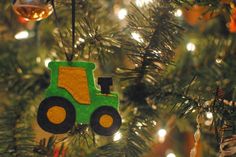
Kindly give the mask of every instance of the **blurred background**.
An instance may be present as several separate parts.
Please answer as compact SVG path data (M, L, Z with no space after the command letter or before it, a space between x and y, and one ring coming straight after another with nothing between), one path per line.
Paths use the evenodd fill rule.
M7 157L26 157L30 156L61 157L117 157L188 157L196 157L235 156L236 143L235 132L236 105L235 101L236 51L236 9L234 0L102 0L76 0L74 4L70 0L0 0L0 92L0 156ZM48 68L49 61L66 61L66 54L74 52L73 61L87 61L96 63L95 78L99 76L113 76L113 91L119 92L120 106L120 112L122 119L122 126L118 132L110 137L95 135L91 130L89 125L77 124L68 133L56 136L46 132L39 127L36 119L38 106L44 98L44 92L50 83L50 72ZM76 13L75 29L72 31L71 7L74 5ZM75 42L72 43L72 32L75 30Z

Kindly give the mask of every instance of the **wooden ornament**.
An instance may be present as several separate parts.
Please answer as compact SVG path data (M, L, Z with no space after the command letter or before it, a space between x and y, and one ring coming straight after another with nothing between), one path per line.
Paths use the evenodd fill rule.
M65 133L73 127L75 123L80 124L90 124L92 129L99 135L109 136L114 134L121 126L121 119L120 115L118 111L118 107L119 103L118 94L111 92L109 87L112 85L112 78L99 78L97 83L101 86L101 90L97 89L94 82L93 70L95 69L95 64L87 62L52 62L48 65L51 70L51 81L49 86L46 92L46 98L41 102L39 106L37 118L39 126L46 131L56 134L60 134Z

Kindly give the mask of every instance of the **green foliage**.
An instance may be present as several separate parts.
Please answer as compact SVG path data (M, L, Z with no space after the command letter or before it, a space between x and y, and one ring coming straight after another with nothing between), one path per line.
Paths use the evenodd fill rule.
M109 5L103 5L108 2L103 1L99 2L92 0L88 1L79 1L76 3L77 7L76 12L76 37L77 41L75 47L75 59L93 60L97 60L103 64L113 57L113 55L116 51L116 50L120 48L120 42L118 41L119 33L119 28L118 21L111 14L110 18L105 16L110 13L112 5L111 1ZM65 1L59 2L57 12L61 12L58 15L57 23L59 20L58 29L55 34L59 46L55 48L58 52L67 53L71 53L72 51L71 44L72 46L71 35L72 37L71 24L67 24L71 21L67 19L68 9L64 9L66 5L70 6L70 2ZM65 21L68 22L64 24Z
M44 138L37 144L34 140L31 122L35 117L36 107L40 100L34 99L41 98L41 94L49 83L49 71L45 68L42 61L35 61L36 56L42 59L49 57L55 60L65 60L64 52L71 53L71 0L56 0L57 20L53 15L48 19L36 24L32 24L33 30L22 25L15 24L16 18L11 10L10 1L3 0L0 4L0 53L0 84L4 107L0 107L1 112L0 119L0 156L6 157L31 156L52 156L56 144L61 143L60 154L66 146L68 157L72 156L139 157L149 150L157 128L156 122L166 123L165 118L175 113L181 118L185 118L187 127L194 129L196 125L194 118L198 113L204 117L207 111L212 112L214 117L212 125L208 127L201 124L204 134L202 139L204 147L205 156L217 156L219 141L222 135L227 136L235 134L235 99L236 95L235 86L236 64L235 60L236 44L235 35L229 32L226 25L230 15L230 5L223 3L218 0L195 1L181 0L156 0L152 4L139 8L133 4L129 10L128 23L126 28L121 24L115 14L111 13L116 6L115 1L76 0L76 51L75 60L95 60L100 63L101 73L109 73L120 66L119 76L126 81L119 84L122 88L121 112L123 120L123 124L120 130L122 138L118 141L113 141L112 137L108 138L95 136L89 126L77 125L62 139L51 137L48 141ZM190 9L195 4L206 6L211 13L217 15L205 24L202 31L197 26L189 26L185 23L180 24L181 20L174 17L174 12L178 7ZM13 35L21 29L28 29L36 34L37 38L14 42ZM185 50L185 44L190 41L194 41L196 48L196 52L189 52ZM133 33L138 34L138 41L132 38ZM183 30L182 25L187 26L182 37ZM178 125L183 130L186 124ZM176 61L172 59L177 51ZM224 92L223 96L219 95L220 91ZM174 143L179 146L178 141Z
M1 134L0 141L0 146L1 144L0 151L0 155L4 157L16 157L23 156L28 157L33 156L34 141L33 143L33 141L34 135L30 125L24 121L24 117L20 116L22 115L22 108L19 107L23 104L17 104L5 108L2 112L0 119L0 136Z
M108 157L112 156L113 157L127 157L131 156L134 157L138 157L142 155L149 150L149 145L152 140L152 136L150 136L151 132L155 127L155 123L154 119L156 118L152 112L151 114L152 111L145 109L139 109L135 111L132 109L135 107L130 105L132 104L126 104L130 106L126 108L124 112L124 116L126 117L126 121L124 122L120 131L121 136L121 140L115 141L106 145L100 147L95 151L89 155L87 156L90 157L97 157L101 156ZM146 114L152 115L150 116L146 116Z
M171 61L174 55L174 51L181 37L181 32L182 28L178 24L177 19L173 15L172 11L174 10L174 6L170 5L171 1L165 2L167 1L161 3L168 3L168 5L162 5L158 3L151 4L151 5L141 11L141 10L134 5L129 16L129 22L127 31L129 36L124 40L122 41L122 45L128 56L135 66L134 70L127 67L123 73L127 78L133 78L152 82L156 80L156 78L164 68L165 65L171 64ZM136 36L136 40L132 39L132 37Z
M40 140L39 144L35 146L33 150L35 154L34 155L34 156L38 156L38 157L42 156L49 157L53 156L57 154L59 156L64 154L64 143L62 143L58 150L58 154L55 150L55 145L57 144L57 140L56 137L52 136L48 139L48 140L44 138L45 139Z

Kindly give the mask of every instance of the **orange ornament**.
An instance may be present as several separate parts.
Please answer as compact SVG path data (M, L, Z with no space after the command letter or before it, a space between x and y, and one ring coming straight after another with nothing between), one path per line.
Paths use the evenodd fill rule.
M232 13L230 19L229 27L229 31L233 33L236 33L236 8L233 8Z
M208 13L204 13L207 11L208 7L196 5L193 6L193 7L188 10L184 11L184 17L187 23L193 26L198 24L202 21L205 20L203 21L207 21L209 20L217 14L211 14L210 12Z

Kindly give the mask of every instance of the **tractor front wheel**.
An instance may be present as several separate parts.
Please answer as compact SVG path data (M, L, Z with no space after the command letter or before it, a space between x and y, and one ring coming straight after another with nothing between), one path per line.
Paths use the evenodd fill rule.
M60 134L68 132L73 126L75 122L75 110L73 106L69 101L64 98L60 97L50 97L45 99L40 103L37 116L37 120L40 127L44 130L51 133L56 134Z
M106 106L104 106L99 108L92 114L91 119L91 123L90 121L91 127L97 134L105 136L110 136L112 135L120 128L121 124L121 119L120 115L117 111L117 110L112 107Z

